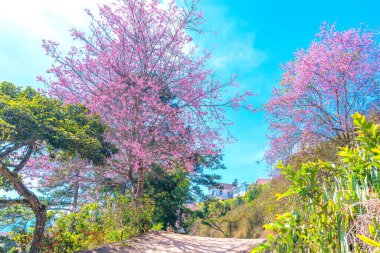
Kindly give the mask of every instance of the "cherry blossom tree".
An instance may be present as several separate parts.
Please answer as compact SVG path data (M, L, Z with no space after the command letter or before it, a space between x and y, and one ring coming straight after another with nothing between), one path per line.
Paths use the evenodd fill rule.
M362 28L337 31L335 25L323 24L316 38L307 50L300 50L295 53L295 59L282 66L284 71L280 87L274 89L273 95L265 106L270 124L270 130L274 132L270 136L270 147L266 154L267 161L271 163L279 159L285 159L302 149L306 149L323 142L334 142L340 145L347 145L353 138L352 124L350 117L353 113L358 112L364 113L374 106L379 97L380 63L379 33Z
M45 40L43 44L47 54L56 61L48 71L51 75L49 80L41 78L50 88L50 93L68 102L83 103L94 113L101 115L105 123L112 127L112 132L109 136L110 141L116 144L120 151L112 160L107 172L130 183L132 192L136 196L143 194L144 173L153 164L157 164L169 170L179 164L192 171L194 154L217 154L224 144L232 139L227 127L232 123L225 118L225 112L228 107L237 108L245 104L247 96L253 95L250 91L229 96L225 91L233 91L230 87L236 86L235 78L222 82L216 77L216 73L206 67L211 55L194 45L192 34L202 34L203 18L196 1L186 2L182 8L173 1L165 5L156 0L149 1L139 0L122 0L110 5L100 6L98 16L86 11L91 20L88 33L72 29L72 37L80 42L65 55L58 50L58 43Z

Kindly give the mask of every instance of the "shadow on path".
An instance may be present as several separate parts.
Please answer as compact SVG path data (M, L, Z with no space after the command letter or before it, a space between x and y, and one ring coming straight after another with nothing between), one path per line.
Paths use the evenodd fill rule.
M263 239L246 239L224 238L216 238L192 236L165 232L161 231L147 234L141 236L124 242L112 244L103 247L81 252L82 253L126 253L135 252L139 253L160 252L177 253L181 252L196 253L212 253L231 252L235 253L240 252L248 252L256 245L264 241Z

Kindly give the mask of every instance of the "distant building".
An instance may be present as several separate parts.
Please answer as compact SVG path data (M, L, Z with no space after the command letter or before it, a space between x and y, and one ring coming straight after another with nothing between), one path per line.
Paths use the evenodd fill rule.
M233 197L235 198L237 197L241 197L245 195L248 190L248 184L245 182L240 185L241 186L236 186L234 189Z
M215 198L221 199L221 200L233 198L233 190L235 186L233 184L221 183L217 186L219 187L213 187L209 189L210 193L209 196Z
M234 198L241 196L244 196L247 191L248 191L248 184L245 182L238 186L238 183L236 179L232 184L222 183L221 183L216 187L209 188L209 196L213 198L217 198L222 200Z
M256 181L256 185L261 185L268 184L270 181L270 179L266 179L260 178L262 179L257 179Z

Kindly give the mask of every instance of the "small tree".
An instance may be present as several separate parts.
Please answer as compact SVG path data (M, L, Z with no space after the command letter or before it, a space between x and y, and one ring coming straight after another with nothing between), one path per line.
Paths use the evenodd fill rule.
M201 53L193 44L190 32L201 32L202 15L198 10L196 1L186 2L185 7L180 9L173 0L166 7L157 0L150 1L138 0L123 0L111 5L101 6L98 17L87 11L92 20L89 35L72 29L72 37L81 42L82 47L73 47L66 57L60 53L55 42L45 41L43 46L56 63L48 72L53 75L54 80L44 80L49 87L51 93L69 102L81 102L90 108L92 112L99 114L112 129L109 139L116 143L120 151L118 156L114 157L114 162L109 169L116 176L130 182L134 197L142 196L145 172L152 164L157 163L167 169L173 168L180 164L191 172L194 162L194 153L215 154L231 136L224 138L220 132L226 130L230 122L224 118L226 107L238 108L251 92L236 94L232 98L225 99L224 91L235 84L233 79L223 83L214 78L213 72L205 67L210 55L207 51Z
M98 116L91 116L86 108L80 105L63 104L59 101L44 96L29 87L24 89L19 88L4 81L0 86L0 178L20 195L21 199L0 199L0 205L7 205L22 204L31 208L35 215L36 220L30 253L40 252L46 220L47 207L27 186L28 180L33 173L33 165L30 158L37 157L42 153L51 155L56 152L64 152L68 155L75 155L92 160L95 164L100 163L113 152L113 148L104 140L103 135L106 128L100 122Z
M189 217L195 213L191 210L186 208L185 204L195 202L196 200L203 199L204 195L201 187L216 187L216 186L220 176L210 172L212 171L226 168L222 162L222 156L204 156L198 155L193 171L190 173L182 168L177 168L173 170L167 171L156 165L147 173L146 184L146 194L155 201L155 208L153 220L157 224L161 223L166 230L168 224L169 225L175 228L175 223L178 218L178 210L182 210L180 215ZM185 229L190 225L191 219L188 219Z
M76 212L81 205L95 200L99 197L98 190L100 181L102 181L99 174L103 165L95 167L90 161L84 160L77 157L67 157L63 154L55 155L54 164L50 161L49 157L39 157L33 161L34 165L34 168L31 176L37 178L40 186L38 190L43 196L45 201L50 207L55 209Z
M343 31L337 31L334 26L323 25L320 32L317 36L317 40L313 42L307 50L300 50L295 53L295 59L289 62L283 66L284 72L280 87L275 89L272 97L265 107L269 116L270 129L274 132L270 136L270 147L266 155L268 162L274 162L279 159L284 159L301 150L307 150L316 144L327 142L335 143L335 147L346 145L352 141L354 136L352 123L349 116L357 111L364 113L378 101L380 89L379 85L380 77L380 61L379 34L362 28Z

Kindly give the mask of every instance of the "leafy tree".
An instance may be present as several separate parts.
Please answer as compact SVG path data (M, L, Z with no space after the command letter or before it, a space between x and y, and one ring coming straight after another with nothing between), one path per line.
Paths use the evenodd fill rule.
M224 91L235 85L234 78L225 82L217 80L213 72L205 67L210 55L207 51L200 53L192 43L191 31L202 33L201 26L203 22L202 15L198 10L197 1L188 1L183 8L179 8L173 0L166 7L157 0L150 1L138 0L125 0L99 8L99 17L87 12L92 21L89 27L90 35L73 29L72 37L79 41L80 47L73 47L66 57L59 52L57 42L45 41L43 46L48 54L55 60L54 66L48 71L54 77L51 81L43 80L50 88L50 93L68 102L83 103L94 113L101 115L103 121L113 128L108 138L116 144L120 151L110 168L111 177L129 183L134 197L143 196L145 173L155 162L166 169L174 168L178 164L190 171L194 165L194 154L216 154L225 143L231 140L230 135L226 140L220 132L227 130L230 123L225 117L226 108L238 108L252 92L248 91L225 100Z
M48 154L52 156L58 152L64 152L69 156L78 156L92 161L96 164L102 163L106 157L110 156L115 150L103 137L106 127L100 123L98 115L89 115L89 110L80 105L64 104L60 101L42 95L30 87L22 89L4 81L0 86L0 173L2 180L20 195L21 199L0 199L0 205L5 206L21 204L31 208L35 216L35 227L30 252L40 252L41 245L46 221L47 206L28 187L28 181L33 179L34 164L33 159Z
M35 164L39 169L38 171L41 176L39 178L39 185L41 186L38 190L43 196L45 201L51 209L71 211L75 213L82 204L92 202L99 197L98 191L100 187L100 178L101 168L105 165L101 165L98 169L91 163L78 157L67 157L61 154L61 155L55 157L54 166L48 166L50 164L36 162ZM48 172L46 169L47 167L52 167Z
M295 59L289 62L283 66L284 72L280 87L275 89L272 97L265 107L269 117L270 129L274 132L270 136L270 147L266 155L267 160L272 163L279 159L286 161L295 153L300 151L313 152L313 146L322 143L334 143L333 154L337 152L337 147L346 145L354 139L353 126L349 116L356 112L366 113L379 99L380 63L379 33L361 28L344 31L337 31L334 26L323 24L320 32L307 50L300 50L295 53Z
M193 195L193 198L200 198L201 201L204 197L202 186L207 188L212 187L218 187L221 176L213 172L217 170L221 170L226 169L225 165L223 163L223 156L218 154L219 155L204 155L196 154L194 160L194 167L190 174L191 181L191 191Z
M6 208L1 208L0 206L0 226L1 228L5 228L6 231L9 230L15 233L22 233L26 232L29 226L29 225L34 218L34 215L32 211L27 206L21 205L12 205L14 206L9 206Z
M226 204L224 201L217 199L206 199L202 204L202 208L200 212L201 223L215 230L220 232L226 237L228 237L228 233L227 229L224 228L223 224L227 222L226 217L225 217L227 213L230 209Z
M153 218L153 222L162 224L164 229L166 229L168 224L174 227L178 217L177 210L181 211L181 215L194 216L193 212L185 207L185 204L200 200L204 198L202 187L211 187L217 185L217 180L219 180L220 176L214 173L211 174L207 173L220 169L226 169L222 161L222 156L218 155L204 155L206 156L197 155L195 163L194 170L190 172L180 168L171 171L167 171L162 167L155 165L153 167L147 174L146 185L146 194L155 201L155 214ZM186 223L186 227L192 224Z
M177 210L183 209L184 204L192 200L192 196L190 190L190 181L188 172L178 169L167 172L162 168L156 166L147 174L146 183L146 194L154 200L155 205L155 209L153 218L153 222L156 224L162 223L163 229L167 229L167 225L174 227L177 219Z

